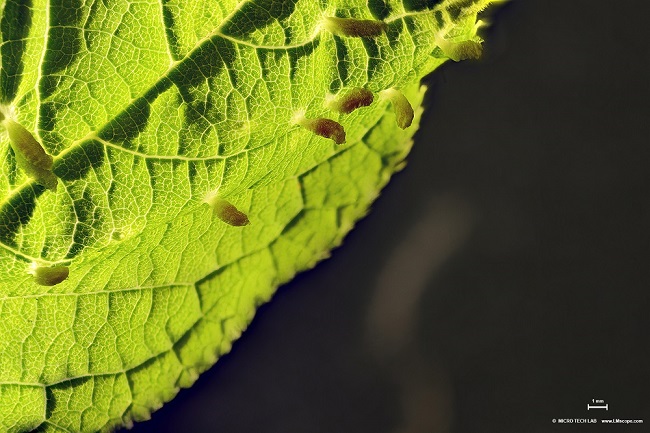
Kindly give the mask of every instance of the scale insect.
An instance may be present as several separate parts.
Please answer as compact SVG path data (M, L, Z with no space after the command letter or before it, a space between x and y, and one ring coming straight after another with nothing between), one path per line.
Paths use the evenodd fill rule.
M68 278L69 274L69 266L59 265L50 267L38 265L34 263L28 273L32 274L35 283L44 286L53 286L62 282Z
M250 224L248 217L245 213L239 210L230 202L216 195L210 195L205 199L205 203L209 204L213 211L214 215L222 221L232 226L240 227Z
M371 105L374 100L373 93L367 89L355 87L343 94L338 96L330 95L326 98L324 105L325 107L343 114L348 114L359 108Z
M337 144L344 144L346 140L346 134L343 126L339 123L331 119L325 118L307 118L304 116L304 112L297 112L292 119L292 123L297 124L319 136L333 140Z
M394 88L390 88L380 92L380 96L389 100L392 104L396 118L397 125L402 129L408 128L412 123L414 116L414 111L411 104L401 91Z
M388 26L385 22L376 20L368 20L351 18L325 17L323 21L323 27L334 35L344 37L377 37L386 32L388 28Z
M34 179L39 184L55 192L58 182L57 176L52 172L53 160L52 156L47 154L42 146L26 128L9 117L5 117L2 121L2 124L8 133L10 146L13 150L15 157L17 166L21 168L26 174Z
M471 40L455 42L447 40L440 34L436 34L434 41L445 55L452 60L457 62L468 59L477 59L481 57L482 51L482 45L478 42Z

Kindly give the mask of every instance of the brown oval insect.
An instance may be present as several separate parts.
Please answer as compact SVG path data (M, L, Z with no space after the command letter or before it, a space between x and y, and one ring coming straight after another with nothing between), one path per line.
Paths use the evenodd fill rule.
M328 97L325 102L325 106L330 109L344 114L348 114L359 108L371 105L374 100L374 96L369 90L362 88L353 88L341 95Z
M323 21L323 27L335 35L343 37L377 37L386 32L388 27L385 22L376 20L369 20L349 18L329 17L325 17Z
M323 118L306 118L302 112L294 115L293 122L309 130L315 134L332 140L337 144L343 144L346 140L345 130L341 124L331 119Z
M244 226L249 224L250 222L246 214L237 209L233 204L217 195L214 195L206 198L206 202L212 207L214 215L224 222L232 226Z
M58 284L68 278L69 274L69 267L67 266L59 265L51 267L33 265L31 270L28 272L33 275L35 283L45 286L53 286Z

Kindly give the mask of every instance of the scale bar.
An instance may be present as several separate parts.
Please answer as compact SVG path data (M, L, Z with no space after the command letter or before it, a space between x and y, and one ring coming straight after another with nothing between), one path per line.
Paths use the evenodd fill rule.
M593 409L603 409L608 410L608 404L602 405L589 405L588 403L587 408L588 410Z

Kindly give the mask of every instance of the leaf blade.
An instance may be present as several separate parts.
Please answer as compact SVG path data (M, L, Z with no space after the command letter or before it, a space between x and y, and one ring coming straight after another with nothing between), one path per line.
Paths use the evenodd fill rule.
M322 103L329 91L360 86L376 92L389 87L401 88L416 108L422 103L418 79L446 60L428 54L435 49L432 34L442 28L425 5L414 11L399 10L386 18L387 32L376 38L340 38L317 30L321 14L334 13L333 5L317 11L311 2L297 1L285 10L274 0L244 2L239 10L225 7L202 19L196 8L189 15L168 2L168 11L153 2L135 6L94 4L94 11L80 6L64 13L40 4L33 8L32 23L44 23L48 50L38 52L44 38L29 38L23 59L43 66L25 70L19 85L2 81L0 88L17 89L11 106L23 126L37 125L38 138L55 159L54 171L62 182L56 194L39 189L6 158L1 167L0 226L0 308L5 326L0 328L0 392L21 394L11 398L35 415L26 421L8 418L7 428L27 432L40 419L42 429L56 431L105 431L145 418L224 354L250 321L258 304L269 299L277 286L326 257L368 207L408 153L414 128L399 130L387 101L376 101L349 114L332 114ZM334 116L345 128L348 144L341 148L290 123L297 109L315 116ZM217 191L250 217L250 226L232 228L215 218L204 197ZM70 267L70 278L52 287L37 286L26 271L32 262ZM474 11L459 34L473 36ZM255 16L247 29L231 24ZM364 1L361 19L374 19ZM146 54L147 60L131 67L133 57ZM44 391L47 398L36 402L34 389ZM154 30L142 41L137 28ZM56 52L66 40L73 52ZM35 24L29 30L30 36L40 28ZM9 147L3 139L0 154ZM286 34L291 25L299 32Z

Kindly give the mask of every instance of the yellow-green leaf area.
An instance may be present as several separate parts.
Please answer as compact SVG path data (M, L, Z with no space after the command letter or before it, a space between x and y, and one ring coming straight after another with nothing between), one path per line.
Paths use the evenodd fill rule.
M110 431L145 419L227 352L252 319L258 305L269 300L279 285L328 256L368 208L393 173L402 167L419 119L424 92L419 80L450 58L455 45L469 40L479 44L477 16L490 0L394 1L221 0L208 4L202 1L4 1L0 1L0 113L26 130L38 144L40 158L51 159L57 188L47 188L18 162L9 134L0 126L0 431L83 432ZM330 109L324 101L360 88L375 95L349 113ZM402 130L390 101L378 95L392 88L416 109L412 126ZM344 145L303 125L333 125L334 121L346 131ZM230 218L214 205L227 203ZM299 124L296 118L329 120ZM346 30L331 28L344 22Z

